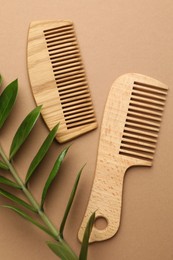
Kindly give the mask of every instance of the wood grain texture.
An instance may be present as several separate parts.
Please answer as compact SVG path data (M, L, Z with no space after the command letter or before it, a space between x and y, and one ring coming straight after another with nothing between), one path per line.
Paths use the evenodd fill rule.
M96 128L97 124L87 80L80 52L72 22L68 21L38 21L36 22L32 22L29 29L28 42L28 51L27 55L28 59L28 70L32 91L37 105L43 105L42 111L42 115L50 131L57 123L60 123L60 127L56 138L60 143L65 142Z
M106 219L107 224L106 228L100 229L95 225L91 233L90 242L105 240L115 235L118 230L120 223L122 200L123 181L125 173L130 166L151 166L153 159L155 149L163 111L167 93L167 86L156 80L143 75L131 73L122 76L114 82L110 90L104 112L101 129L97 161L94 180L86 212L78 234L79 240L82 241L83 236L86 225L91 214L96 211L96 218Z

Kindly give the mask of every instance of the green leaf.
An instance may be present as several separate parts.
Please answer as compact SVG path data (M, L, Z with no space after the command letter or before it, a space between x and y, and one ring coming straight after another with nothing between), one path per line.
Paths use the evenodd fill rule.
M57 125L52 129L47 137L40 148L38 152L32 161L30 165L26 176L25 183L26 184L28 183L35 170L42 160L46 154L56 135L59 125L59 124Z
M46 197L48 191L58 172L64 158L69 148L70 147L68 147L64 149L59 155L53 167L47 180L43 190L41 201L41 209L43 209L43 207Z
M1 129L6 120L10 113L15 102L18 90L18 83L17 78L16 80L9 84L4 90L0 96L0 127ZM3 80L1 79L0 79L1 82Z
M0 74L0 88L2 84L2 76Z
M7 198L12 201L17 203L18 204L19 204L28 209L34 212L36 212L35 208L29 204L27 203L23 200L10 193L6 191L1 188L0 189L0 195L1 195Z
M21 146L27 138L29 134L34 126L40 114L41 108L41 106L38 106L29 113L23 121L19 127L13 139L10 149L10 160L12 159Z
M83 166L77 175L73 188L70 195L69 200L67 204L67 205L62 221L60 227L60 233L62 237L63 235L63 233L66 221L70 210L75 196L78 185L82 171L84 167L85 166Z
M95 211L90 217L85 230L83 239L81 247L80 255L79 256L79 260L87 260L88 247L89 241L90 236L92 229L95 219Z
M3 207L10 209L15 212L22 217L30 222L34 225L38 227L38 228L42 230L46 233L55 238L54 236L47 228L36 221L31 217L23 211L16 207L15 207L8 205L3 205Z
M62 259L60 260L76 260L78 259L76 255L68 248L70 247L67 247L65 243L61 242L54 243L50 242L47 242L48 247L58 256Z
M0 183L10 186L14 188L21 189L21 187L17 184L10 180L2 176L0 176Z
M6 170L8 170L9 169L5 162L1 161L0 162L0 168Z

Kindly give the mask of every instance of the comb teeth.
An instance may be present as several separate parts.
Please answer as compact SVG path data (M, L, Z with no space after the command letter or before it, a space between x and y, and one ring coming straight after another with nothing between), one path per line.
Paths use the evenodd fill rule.
M152 161L154 154L161 121L167 94L167 89L157 86L135 81L133 86L131 95L124 129L121 142L119 153L120 154L148 161Z
M73 24L69 24L57 27L46 30L44 30L44 34L51 62L55 80L56 84L59 94L61 104L67 128L69 129L89 124L97 122L96 120L90 94L82 60L76 37L73 26Z

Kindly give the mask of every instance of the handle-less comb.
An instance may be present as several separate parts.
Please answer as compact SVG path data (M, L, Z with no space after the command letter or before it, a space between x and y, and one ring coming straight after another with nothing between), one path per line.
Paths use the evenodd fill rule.
M57 123L61 123L56 138L59 142L64 142L96 128L97 126L94 110L83 64L73 25L73 23L69 21L38 21L31 23L28 38L28 69L31 86L35 100L38 105L43 105L41 113L49 129L52 129Z
M91 214L95 211L96 218L102 218L106 220L107 224L106 228L100 230L95 224L90 237L90 242L105 240L115 235L119 227L122 203L122 194L124 174L129 167L137 165L146 166L151 166L155 150L159 130L168 88L167 86L156 80L139 74L126 74L117 79L113 84L109 93L104 113L101 129L95 176L86 212L78 235L80 240L82 240L86 225Z

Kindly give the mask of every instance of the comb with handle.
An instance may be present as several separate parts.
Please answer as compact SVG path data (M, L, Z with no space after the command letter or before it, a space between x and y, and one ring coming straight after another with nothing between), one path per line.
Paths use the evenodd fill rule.
M105 240L115 235L119 227L122 203L122 199L123 181L126 170L132 166L151 166L156 146L157 139L168 88L167 86L156 80L140 74L130 73L132 74L126 74L120 77L113 83L107 99L101 129L96 167L94 180L87 208L85 215L78 234L79 240L82 241L84 231L90 215L94 212L96 213L96 219L105 220L106 227L100 229L94 224L90 238L90 242Z
M69 21L65 21L36 21L31 23L29 28L27 58L28 70L32 91L37 105L43 105L41 113L49 129L51 129L58 123L60 123L59 131L56 137L57 141L61 143L72 139L78 136L96 128L97 124L94 111L90 93L86 76L80 52L75 33L73 23Z

